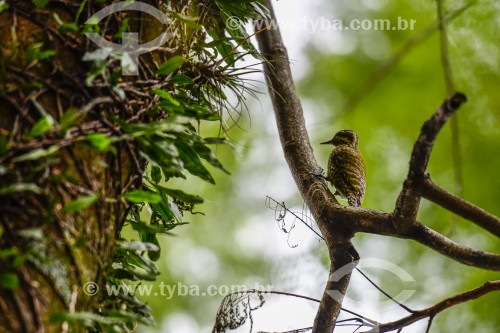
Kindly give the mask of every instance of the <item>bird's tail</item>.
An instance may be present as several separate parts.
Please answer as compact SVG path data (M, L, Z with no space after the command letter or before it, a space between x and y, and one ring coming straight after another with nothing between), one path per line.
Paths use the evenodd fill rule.
M346 199L348 200L348 204L351 206L356 207L360 207L361 205L361 203L359 199L354 196L350 196Z

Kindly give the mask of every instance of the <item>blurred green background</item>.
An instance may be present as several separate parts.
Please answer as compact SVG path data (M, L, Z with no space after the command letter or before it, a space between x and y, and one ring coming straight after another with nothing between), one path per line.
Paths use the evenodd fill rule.
M406 1L368 0L302 2L297 0L283 0L274 3L288 50L299 93L302 100L312 146L319 163L325 167L330 148L318 145L341 129L353 129L358 133L367 168L367 189L363 207L391 211L406 175L411 149L422 124L442 102L447 94L442 67L435 1ZM211 332L219 304L230 288L243 285L297 293L320 298L327 276L327 255L324 243L298 221L287 218L285 226L289 233L282 232L273 210L266 207L266 195L283 202L299 213L307 214L283 158L271 105L264 85L260 84L261 96L248 99L249 111L235 110L234 117L241 113L240 121L228 133L235 150L219 146L217 154L232 176L213 170L217 184L212 186L192 178L180 183L185 191L202 195L207 201L196 209L205 214L185 215L188 225L175 229L175 236L162 237L162 256L158 263L162 274L153 285L156 289L160 282L177 290L172 298L159 295L143 297L153 309L158 325L154 328L139 327L139 332ZM436 141L428 171L439 185L496 215L500 216L500 19L500 1L476 1L448 24L449 58L457 90L464 92L469 100L456 114L459 137L453 137L448 123ZM416 290L405 303L414 309L429 306L448 296L482 285L486 280L500 279L500 274L457 264L414 242L373 235L355 236L354 243L362 259L380 259L398 266L411 275L415 281L403 285L390 271L366 267L366 273L394 296L404 289ZM432 332L497 332L500 325L500 294L492 293L477 300L452 308L437 316L432 327ZM253 331L284 331L312 325L317 304L273 295L254 315ZM423 200L418 218L428 226L461 243L482 250L500 253L500 241L485 231ZM358 274L354 273L345 306L382 323L402 317L406 313L387 301ZM415 20L415 30L358 30L338 31L320 24L321 20L388 19L394 24L398 19ZM452 13L466 5L468 1L443 1L444 11ZM426 321L414 325L402 332L424 332ZM202 135L217 134L218 128L202 127ZM179 284L190 288L191 295L178 295ZM211 286L216 295L195 296ZM248 324L236 332L249 332ZM346 327L338 332L352 332L354 328ZM452 154L458 146L460 160ZM315 28L307 22L320 22ZM264 77L250 77L261 81Z

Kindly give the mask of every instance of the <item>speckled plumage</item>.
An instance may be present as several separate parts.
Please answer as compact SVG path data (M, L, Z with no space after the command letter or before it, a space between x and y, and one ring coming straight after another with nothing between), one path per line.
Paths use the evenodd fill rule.
M335 147L329 157L327 174L326 179L334 186L336 190L335 194L347 199L350 206L359 207L362 203L365 191L365 166L363 158L357 147L358 139L356 133L350 130L341 130L331 140L321 144L331 144Z

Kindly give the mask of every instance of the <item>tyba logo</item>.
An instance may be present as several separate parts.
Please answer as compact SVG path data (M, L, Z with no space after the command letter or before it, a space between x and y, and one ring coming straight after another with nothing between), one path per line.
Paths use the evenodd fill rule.
M169 36L167 32L162 33L154 39L143 44L139 44L139 34L136 32L123 32L122 37L122 44L112 42L95 32L84 33L90 40L101 48L121 56L122 72L123 75L138 75L138 67L139 55L153 51L165 43ZM152 6L141 2L122 1L106 7L96 13L85 22L86 25L91 24L95 25L105 18L115 13L126 11L135 11L147 13L155 18L163 25L167 25L168 21L164 13Z

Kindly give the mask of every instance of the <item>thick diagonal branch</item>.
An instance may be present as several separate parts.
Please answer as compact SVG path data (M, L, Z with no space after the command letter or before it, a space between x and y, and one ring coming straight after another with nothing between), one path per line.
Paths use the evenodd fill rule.
M343 230L332 228L333 222L338 223L341 217L337 216L330 219L322 213L326 203L337 205L335 198L329 191L324 181L315 176L321 169L316 162L310 144L305 125L302 107L294 86L287 53L281 37L279 29L272 28L257 34L260 50L266 61L264 66L270 95L272 100L280 138L286 160L299 190L316 221L324 237L330 253L331 269L331 274L321 301L314 324L313 333L326 332L331 332L335 326L336 320L341 309L342 300L348 285L352 268L358 256L350 241L352 234L347 233ZM270 19L276 21L272 6L269 0L262 1L270 11ZM335 273L340 269L345 267L341 276L336 277Z

